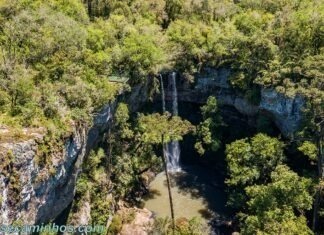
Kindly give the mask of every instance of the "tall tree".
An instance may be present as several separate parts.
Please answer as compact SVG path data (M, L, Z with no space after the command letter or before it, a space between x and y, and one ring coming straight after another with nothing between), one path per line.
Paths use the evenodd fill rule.
M156 114L146 115L140 114L138 121L138 126L139 130L142 134L142 140L147 143L154 144L158 144L162 146L163 157L162 155L165 174L166 174L168 190L170 206L172 222L173 232L175 228L175 218L174 214L173 203L169 173L167 168L166 159L165 149L163 146L170 141L181 140L183 136L193 130L193 127L189 121L183 120L177 116L172 116L168 113L161 114L155 113Z

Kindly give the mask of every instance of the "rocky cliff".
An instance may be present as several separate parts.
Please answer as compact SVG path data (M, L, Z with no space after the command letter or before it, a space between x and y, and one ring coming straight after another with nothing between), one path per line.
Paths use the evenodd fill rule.
M47 222L57 217L72 201L74 196L75 184L83 159L91 148L99 141L101 133L107 130L115 104L104 106L100 113L96 115L91 128L76 126L74 128L73 134L65 140L63 149L54 156L50 156L53 171L46 177L40 180L40 176L48 171L48 169L41 168L37 162L37 151L45 136L39 131L25 129L26 134L23 140L19 141L2 140L0 143L0 157L2 168L0 172L0 224L10 224L22 222L25 224L30 224ZM3 128L2 133L7 132Z
M194 84L190 84L184 79L178 79L178 97L179 101L198 103L202 104L206 102L207 98L212 95L217 97L219 104L233 107L242 114L247 116L266 115L272 119L284 136L288 137L298 130L302 117L302 110L304 105L304 101L302 97L298 95L292 98L291 98L279 93L274 89L261 88L261 100L252 103L259 103L258 105L254 105L246 99L242 93L232 88L229 82L230 70L226 68L216 69L207 68L202 72L196 75ZM167 94L165 99L170 99L172 94Z

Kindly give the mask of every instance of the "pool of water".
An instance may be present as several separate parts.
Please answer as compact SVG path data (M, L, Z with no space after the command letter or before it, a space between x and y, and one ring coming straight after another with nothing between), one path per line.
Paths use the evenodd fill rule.
M170 174L171 178L173 202L174 206L175 216L177 218L184 217L188 218L197 217L201 218L203 221L207 221L215 217L221 217L226 216L226 195L223 186L217 179L217 174L198 166L193 167L186 167L180 172ZM145 200L145 207L154 212L157 217L164 217L168 216L171 217L168 194L165 174L162 172L156 176L156 178L150 183L150 192L148 196Z

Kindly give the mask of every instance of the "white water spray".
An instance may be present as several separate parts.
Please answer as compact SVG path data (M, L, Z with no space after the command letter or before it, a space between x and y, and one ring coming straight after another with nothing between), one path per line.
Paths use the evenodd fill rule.
M166 145L165 148L167 156L167 166L169 171L174 172L181 171L180 164L180 146L178 141L172 141ZM176 80L176 74L177 73L173 72L169 81L171 85L172 93L172 115L174 116L178 116L178 96Z

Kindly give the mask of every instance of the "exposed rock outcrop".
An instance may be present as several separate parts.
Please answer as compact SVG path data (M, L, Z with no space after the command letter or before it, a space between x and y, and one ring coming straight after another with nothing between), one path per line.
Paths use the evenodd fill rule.
M304 101L303 96L297 95L293 98L288 97L278 93L273 89L261 89L261 100L259 105L260 109L265 110L272 114L275 122L278 127L285 136L289 136L293 134L297 130L302 119L302 111L304 107Z
M65 142L65 146L61 151L60 156L53 157L52 162L55 171L43 180L38 180L43 171L41 167L37 164L37 148L45 135L30 136L27 140L13 142L7 141L0 142L0 151L1 157L5 160L12 159L4 166L6 171L0 171L0 189L1 195L0 206L0 224L12 224L19 221L25 224L44 223L57 217L73 200L76 181L83 159L92 147L100 140L100 136L109 126L115 104L105 106L99 114L95 117L91 128L79 127L75 127L73 133Z
M120 235L131 235L129 234L136 235L148 235L150 230L150 228L153 224L154 220L152 212L145 208L144 209L134 208L124 208L123 211L118 213L125 213L129 216L130 214L134 214L134 219L131 221L123 225L121 230Z

